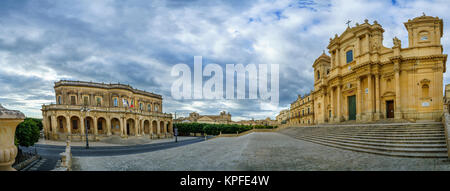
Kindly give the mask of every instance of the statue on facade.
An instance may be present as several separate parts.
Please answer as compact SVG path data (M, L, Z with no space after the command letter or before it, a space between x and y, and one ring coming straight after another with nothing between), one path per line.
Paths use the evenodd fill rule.
M400 49L401 45L401 40L400 40L396 37L394 37L393 40L394 48L399 47Z

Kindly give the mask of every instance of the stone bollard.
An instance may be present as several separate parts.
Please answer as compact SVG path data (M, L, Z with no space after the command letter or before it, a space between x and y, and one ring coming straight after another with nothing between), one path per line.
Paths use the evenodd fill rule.
M11 165L15 163L15 158L17 155L17 148L14 143L15 135L16 128L18 124L24 121L25 115L19 111L12 110L8 110L4 108L0 105L0 171L16 171Z

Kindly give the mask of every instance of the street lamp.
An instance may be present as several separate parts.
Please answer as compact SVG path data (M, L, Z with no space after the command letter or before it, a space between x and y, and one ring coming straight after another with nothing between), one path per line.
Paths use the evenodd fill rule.
M174 132L175 138L175 142L177 142L178 130L178 128L176 126L176 121L177 123L176 117L177 119L176 115L176 111L175 114L175 119L173 124L174 126Z
M86 142L86 149L89 149L88 134L87 122L86 115L87 117L87 112L91 111L90 110L87 106L83 106L81 109L81 112L85 112L85 118L84 120L85 126Z

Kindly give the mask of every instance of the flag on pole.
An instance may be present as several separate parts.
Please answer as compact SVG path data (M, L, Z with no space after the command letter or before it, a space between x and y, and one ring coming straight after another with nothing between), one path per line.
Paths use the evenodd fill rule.
M134 106L134 100L132 98L130 107L133 108Z

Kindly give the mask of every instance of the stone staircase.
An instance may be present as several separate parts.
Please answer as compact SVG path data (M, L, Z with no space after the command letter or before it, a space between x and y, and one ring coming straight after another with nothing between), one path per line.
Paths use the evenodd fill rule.
M314 143L337 148L354 151L390 156L420 158L447 158L447 147L445 139L444 128L442 123L431 122L429 123L408 123L376 124L332 125L304 127L289 127L278 132L298 139Z

